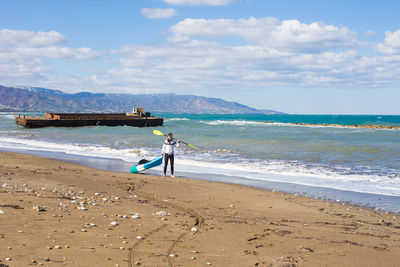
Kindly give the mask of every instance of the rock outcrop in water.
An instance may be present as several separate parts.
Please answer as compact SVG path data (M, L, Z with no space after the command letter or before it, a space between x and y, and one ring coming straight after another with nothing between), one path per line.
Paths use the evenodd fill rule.
M331 124L326 124L324 123L320 124L300 123L281 123L284 124L291 125L304 126L308 126L312 127L313 126L332 127L336 127L355 128L364 128L383 129L400 129L400 126L384 125L351 125ZM264 121L264 123L269 123L271 124L276 122L272 122Z

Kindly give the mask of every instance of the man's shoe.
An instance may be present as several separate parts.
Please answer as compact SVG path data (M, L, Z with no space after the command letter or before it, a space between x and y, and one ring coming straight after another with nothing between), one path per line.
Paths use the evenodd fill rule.
M166 177L166 174L164 174L163 177Z
M172 173L170 177L175 177Z

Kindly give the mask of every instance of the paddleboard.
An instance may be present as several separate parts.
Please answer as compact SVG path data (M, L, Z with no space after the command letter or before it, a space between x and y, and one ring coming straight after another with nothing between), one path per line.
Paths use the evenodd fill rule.
M153 160L143 164L141 164L131 167L130 172L133 173L137 173L145 170L148 169L158 166L162 164L163 157L160 157Z

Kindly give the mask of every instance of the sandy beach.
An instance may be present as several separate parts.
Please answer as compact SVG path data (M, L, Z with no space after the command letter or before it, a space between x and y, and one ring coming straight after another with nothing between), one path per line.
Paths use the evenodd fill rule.
M344 204L306 198L285 193L269 191L236 185L194 180L102 171L79 165L26 155L4 152L0 152L0 266L33 266L37 265L54 266L400 266L400 215L367 210Z

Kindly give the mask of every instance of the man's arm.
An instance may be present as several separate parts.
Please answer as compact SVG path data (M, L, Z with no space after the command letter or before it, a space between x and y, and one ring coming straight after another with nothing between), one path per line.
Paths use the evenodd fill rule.
M178 139L175 145L176 148L179 148L180 144L180 140Z

